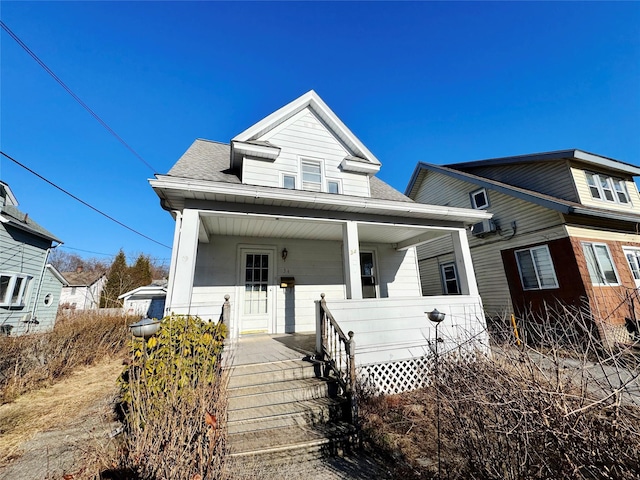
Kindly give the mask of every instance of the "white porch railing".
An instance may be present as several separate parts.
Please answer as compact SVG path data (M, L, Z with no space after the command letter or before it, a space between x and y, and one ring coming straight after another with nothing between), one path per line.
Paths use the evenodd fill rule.
M454 296L412 297L354 300L326 299L326 303L341 331L353 331L357 340L355 352L355 364L361 379L377 390L384 393L397 393L422 386L426 380L436 340L435 326L428 318L428 314L435 309L445 314L445 320L438 325L439 354L455 351L462 358L473 358L480 350L488 354L488 338L481 301L479 296ZM321 329L317 329L317 351L321 352Z

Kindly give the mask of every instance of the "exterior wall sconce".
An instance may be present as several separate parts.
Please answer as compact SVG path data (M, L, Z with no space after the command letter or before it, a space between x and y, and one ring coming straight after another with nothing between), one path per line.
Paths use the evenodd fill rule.
M281 256L283 261L286 261L288 254L288 252L286 248L283 248L282 253L281 251Z

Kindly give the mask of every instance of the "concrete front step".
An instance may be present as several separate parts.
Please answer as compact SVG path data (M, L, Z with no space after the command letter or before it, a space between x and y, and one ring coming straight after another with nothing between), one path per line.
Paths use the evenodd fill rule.
M247 386L251 386L283 381L303 379L316 377L320 375L320 364L317 362L313 362L301 360L288 360L283 361L235 366L229 371L231 372L228 388L235 388Z
M302 425L317 425L342 418L343 412L343 400L331 398L319 398L310 400L242 409L228 410L228 417L227 428L229 434L268 429L287 426Z
M230 411L249 408L254 408L271 405L288 403L334 396L337 392L336 382L330 380L314 379L316 378L262 384L262 385L233 388L228 390L228 408Z
M304 458L318 458L325 455L338 453L350 449L356 445L357 441L356 429L350 424L342 422L332 423L314 426L291 426L232 434L228 436L231 457L237 458L246 457L263 457L270 462L276 462L280 459L287 459L293 456L297 459Z

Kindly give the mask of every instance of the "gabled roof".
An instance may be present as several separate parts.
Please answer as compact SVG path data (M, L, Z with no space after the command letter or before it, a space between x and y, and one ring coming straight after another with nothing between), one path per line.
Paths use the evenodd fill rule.
M458 170L469 170L478 167L494 166L554 161L563 160L575 160L595 166L624 173L629 175L636 176L640 176L640 167L610 158L576 149L547 152L489 159L451 164L445 165Z
M51 264L47 264L46 266L47 270L49 270L54 277L61 282L63 286L67 286L69 285L67 281L61 273Z
M254 143L264 135L306 108L310 108L353 154L351 156L363 160L370 165L377 171L382 164L335 114L318 95L315 91L311 90L274 112L236 136L231 140L232 146L236 143ZM278 148L277 146L265 145L259 145L264 149ZM232 156L231 167L235 169L237 160ZM264 155L270 155L265 149Z
M67 281L69 286L74 287L87 287L92 285L96 283L101 278L106 276L106 273L102 272L85 271L79 272L63 272L62 274Z
M0 196L6 199L5 201L0 203L0 207L4 203L8 205L18 206L18 202L17 199L10 188L8 184L0 180Z
M231 145L198 138L181 157L167 174L167 176L198 180L206 180L234 184L242 184L236 173L230 170L228 165ZM390 200L408 202L413 202L412 200L373 175L369 180L371 198L383 200ZM317 195L335 195L326 193Z
M5 205L0 212L0 222L30 233L34 235L50 241L54 241L58 243L63 243L57 237L34 221L26 214L22 212L13 205Z
M457 170L450 167L419 162L415 169L406 190L406 195L414 197L426 171L431 171L495 191L557 211L564 214L575 214L606 218L637 223L640 222L640 215L587 206L530 190L514 186L473 174Z

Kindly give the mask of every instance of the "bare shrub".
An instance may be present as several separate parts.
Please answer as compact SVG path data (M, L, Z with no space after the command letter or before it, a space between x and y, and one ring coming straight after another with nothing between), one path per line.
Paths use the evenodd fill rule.
M125 430L123 466L135 470L141 479L205 479L220 478L223 466L225 442L224 427L226 412L225 380L221 364L222 343L227 329L222 323L205 322L194 317L173 316L163 319L160 333L146 341L134 340L132 355L134 359L122 376L122 393L125 411Z
M49 385L67 376L80 365L92 365L95 361L110 355L118 355L123 352L130 334L127 327L127 320L120 316L105 316L89 312L62 316L51 332L26 335L18 337L0 337L0 403L10 402L20 394Z
M397 396L369 398L362 407L365 431L373 447L393 456L405 477L432 478L437 476L439 441L441 478L514 479L635 479L640 469L640 391L638 387L639 370L633 352L623 349L613 351L602 346L588 319L568 308L554 311L552 316L536 320L536 341L529 343L506 342L492 348L491 357L479 355L474 362L461 361L454 355L442 355L439 360L438 378L431 371L428 388ZM514 340L513 332L504 331L501 338ZM439 417L441 427L439 440L436 427Z

